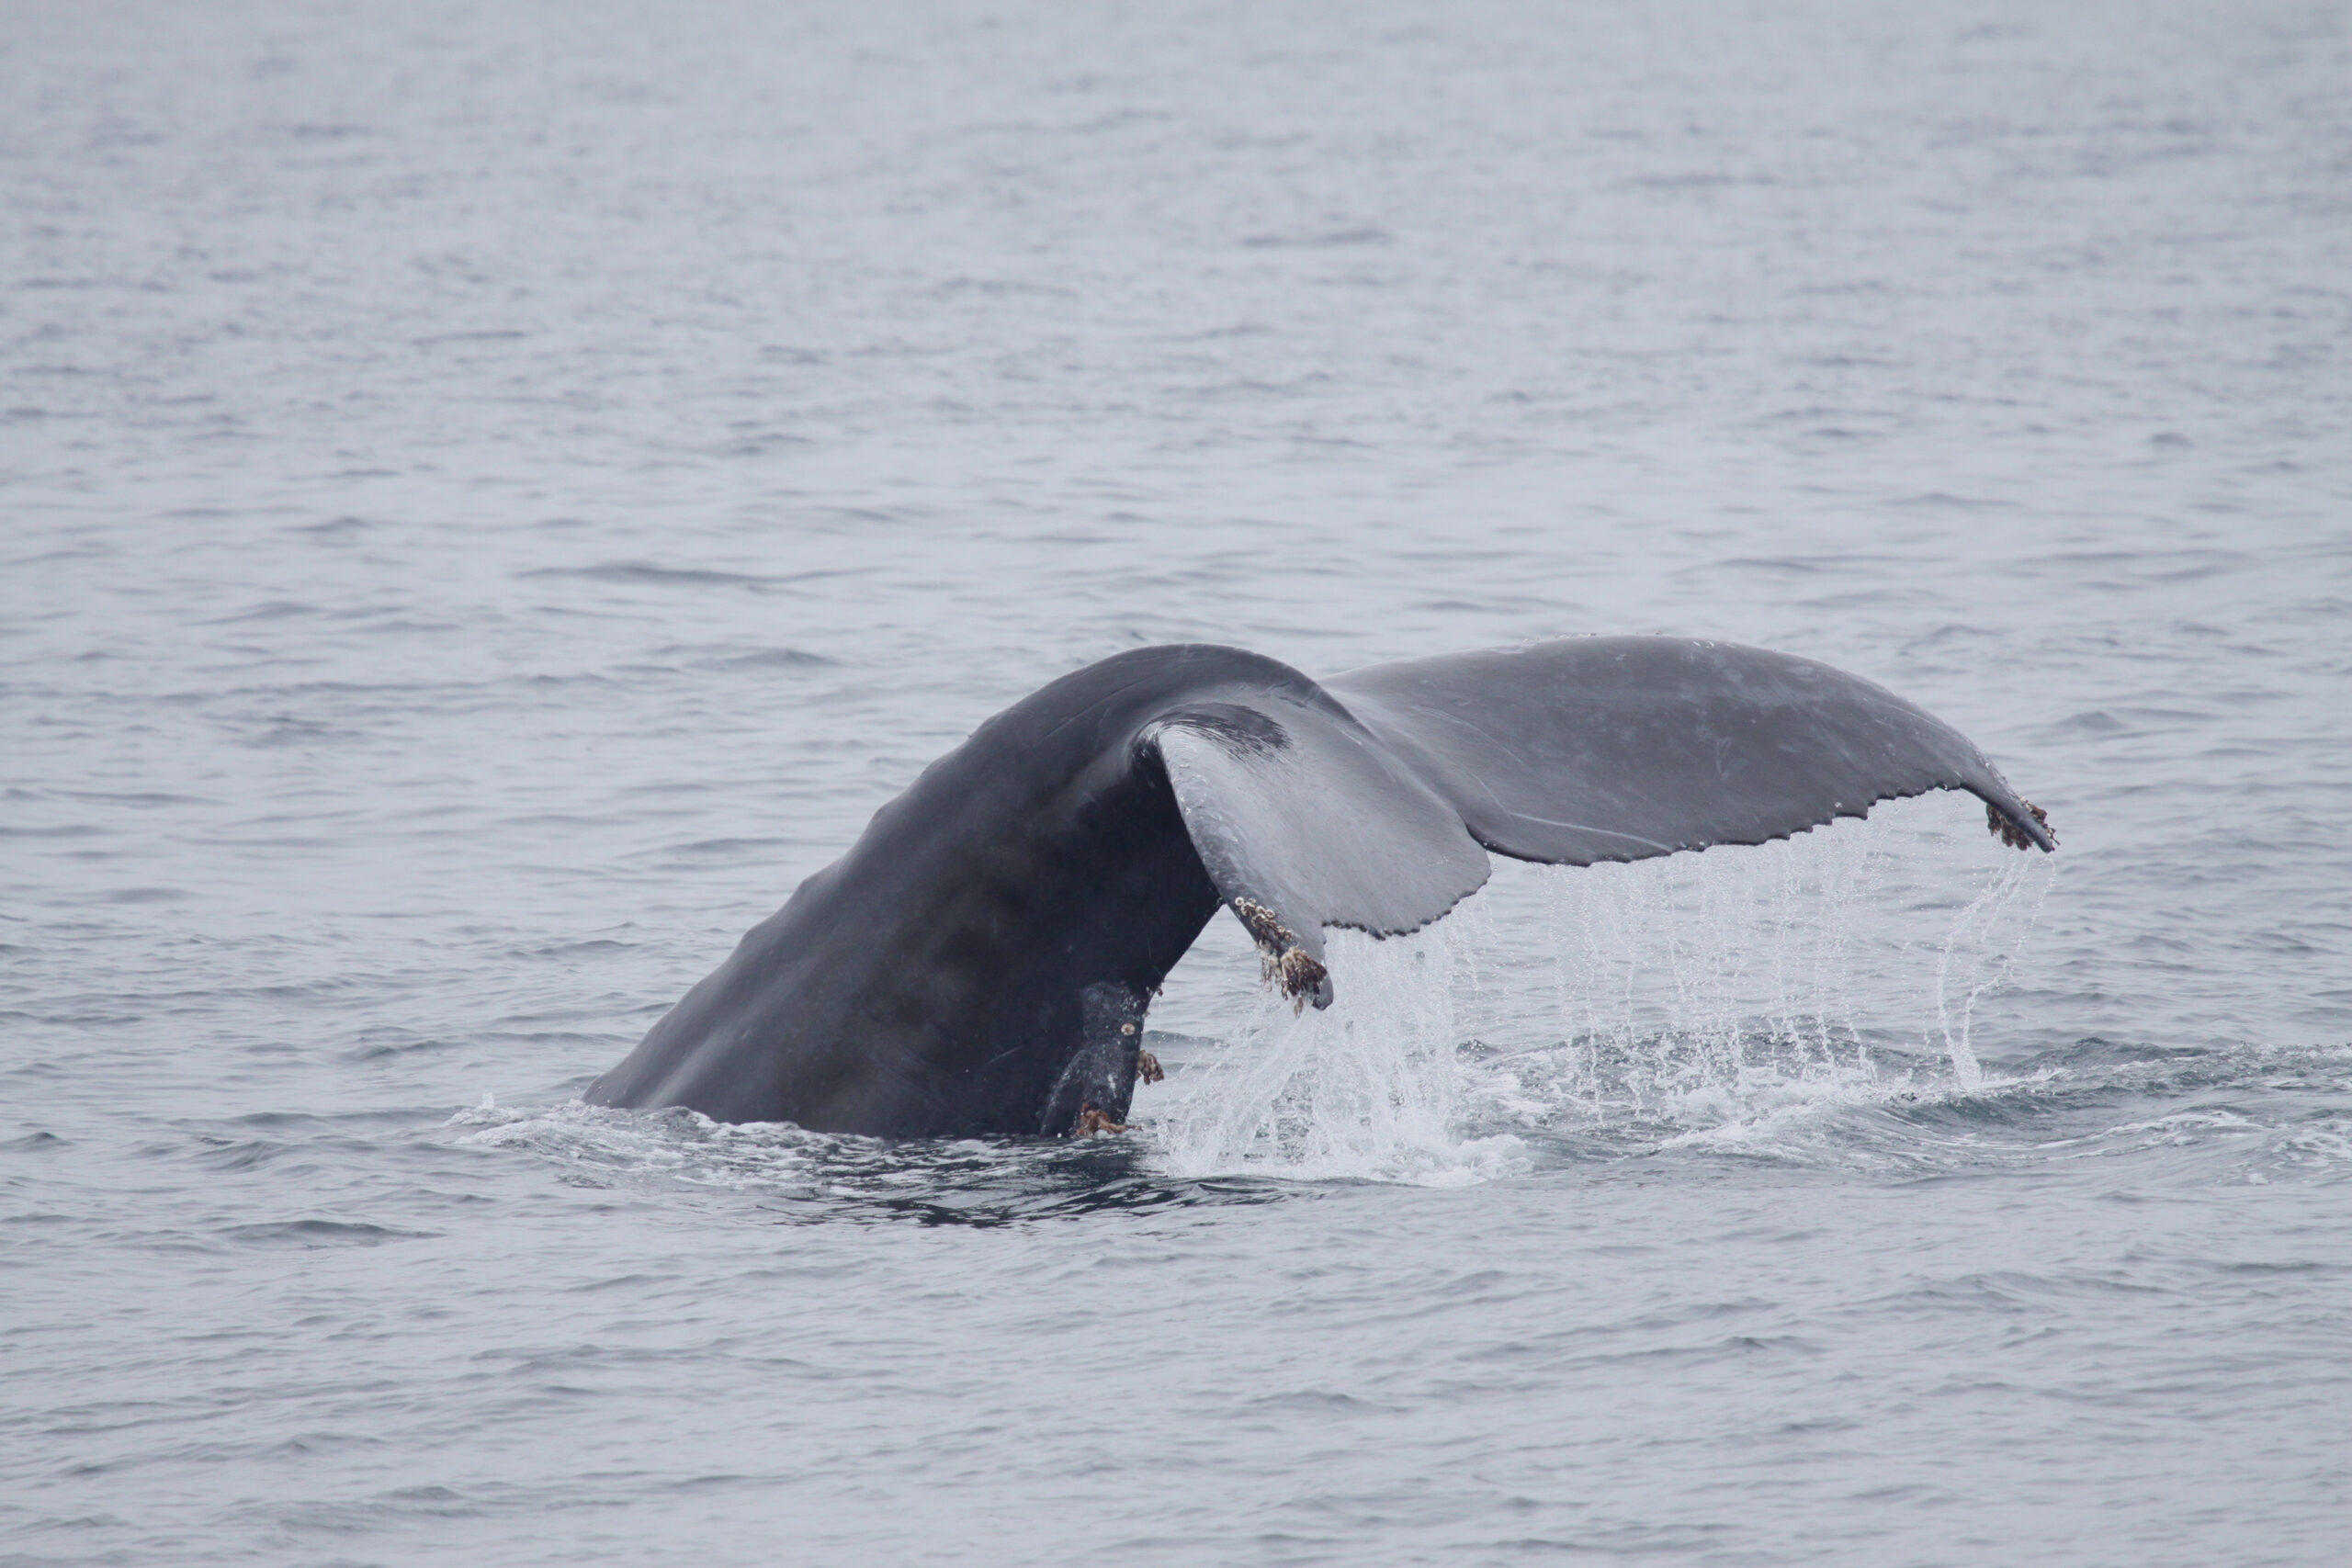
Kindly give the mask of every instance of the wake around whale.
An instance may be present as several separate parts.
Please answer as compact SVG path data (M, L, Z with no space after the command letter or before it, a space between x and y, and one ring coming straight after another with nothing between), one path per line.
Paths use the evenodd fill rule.
M1402 935L1435 921L1488 879L1490 854L1573 866L1785 838L1893 798L1961 788L1984 800L1990 829L2014 848L2055 848L2047 822L1962 735L1882 687L1810 660L1727 644L1656 636L1566 639L1368 667L1321 683L1268 657L1197 644L1132 649L1062 677L987 721L883 808L843 857L809 878L585 1093L589 1103L628 1108L687 1107L723 1122L791 1122L811 1130L890 1136L1055 1135L1120 1130L1137 1077L1158 1075L1141 1038L1148 998L1222 906L1257 942L1269 980L1300 1003L1331 1004L1324 928Z

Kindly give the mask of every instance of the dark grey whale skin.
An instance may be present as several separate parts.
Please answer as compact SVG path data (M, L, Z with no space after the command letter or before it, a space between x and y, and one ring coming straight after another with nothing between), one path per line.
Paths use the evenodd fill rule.
M587 1091L591 1103L632 1107L685 1105L721 1122L790 1121L812 1130L895 1136L1025 1134L1069 1130L1043 1124L1057 1080L1082 1046L1083 989L1102 982L1148 998L1219 908L1158 761L1136 744L1140 729L1188 698L1289 687L1313 696L1313 683L1284 665L1235 649L1188 646L1126 652L1058 680L985 723L880 810L848 853L808 880L657 1024L633 1054ZM1126 1105L1102 1105L1116 1121Z
M842 860L811 876L585 1094L590 1103L627 1108L688 1107L720 1122L790 1122L816 1131L897 1137L1067 1134L1089 1108L1117 1122L1126 1113L1148 998L1222 904L1233 907L1288 992L1323 1007L1332 998L1320 933L1329 924L1395 935L1434 921L1488 875L1487 852L1574 865L1788 836L1894 796L1954 787L1978 794L2012 842L2054 847L2041 820L1965 738L1884 689L1811 660L1731 645L1663 637L1569 639L1373 667L1320 684L1278 661L1235 649L1193 645L1133 649L1062 677L985 723L881 810Z

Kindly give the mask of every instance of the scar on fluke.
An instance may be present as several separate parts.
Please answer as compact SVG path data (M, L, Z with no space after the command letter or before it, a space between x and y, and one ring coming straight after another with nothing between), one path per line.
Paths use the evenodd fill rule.
M1155 1056L1151 1053L1137 1047L1134 1077L1144 1082L1157 1083L1163 1079L1164 1075ZM1121 1035L1131 1037L1137 1033L1137 1026L1131 1021L1121 1025Z

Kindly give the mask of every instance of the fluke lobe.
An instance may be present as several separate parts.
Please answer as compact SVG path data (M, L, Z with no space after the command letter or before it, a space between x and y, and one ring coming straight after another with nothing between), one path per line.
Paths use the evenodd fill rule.
M1283 992L1323 1008L1333 998L1321 935L1328 925L1399 935L1435 921L1489 877L1488 854L1578 865L1787 837L1890 798L1962 788L1984 799L1992 829L2015 847L2055 847L2045 820L1960 733L1882 687L1809 660L1724 643L1642 637L1566 639L1369 667L1320 683L1278 661L1235 649L1192 644L1130 650L1063 677L986 722L882 809L843 857L810 877L585 1094L591 1104L691 1108L722 1122L789 1121L813 1130L892 1136L1073 1134L1119 1126L1139 1072L1157 1071L1140 1047L1148 1000L1221 905L1241 919Z

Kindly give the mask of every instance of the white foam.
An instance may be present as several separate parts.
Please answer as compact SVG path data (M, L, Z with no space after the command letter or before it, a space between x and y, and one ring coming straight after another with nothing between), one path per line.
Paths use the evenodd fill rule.
M728 1190L792 1193L808 1190L828 1179L828 1168L839 1165L845 1145L866 1142L827 1137L783 1123L725 1124L683 1109L647 1114L615 1111L570 1101L532 1108L497 1106L487 1094L479 1107L454 1114L444 1126L459 1145L524 1150L585 1173L616 1179L645 1177Z

